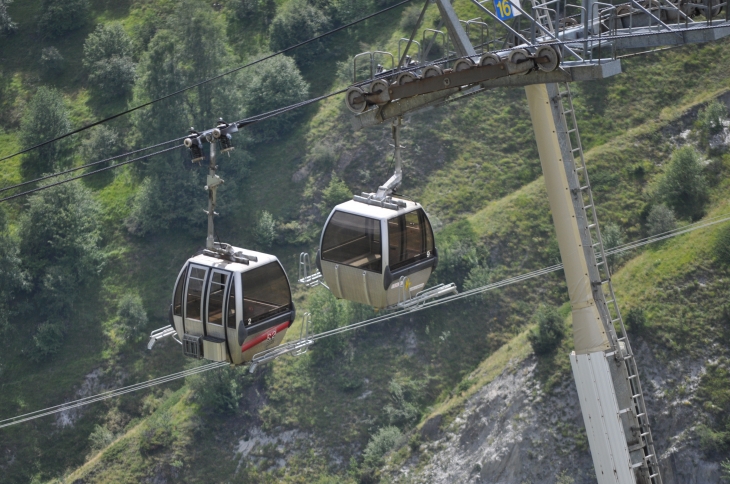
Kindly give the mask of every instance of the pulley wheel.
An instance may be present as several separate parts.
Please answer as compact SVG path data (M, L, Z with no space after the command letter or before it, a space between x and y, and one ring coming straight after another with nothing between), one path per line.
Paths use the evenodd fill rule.
M548 61L544 63L537 62L538 69L545 72L551 72L555 70L558 66L560 62L560 56L557 50L553 46L547 45L543 45L538 48L536 52L536 58L546 57Z
M365 99L363 90L358 87L354 86L348 89L346 93L346 104L349 109L356 114L364 112L367 108L367 104Z
M443 70L438 66L434 65L426 67L423 71L423 79L438 76L443 74Z
M530 55L528 51L524 49L515 49L510 52L508 58L509 62L516 65L521 63L530 59ZM529 71L519 72L518 75L526 75Z
M454 65L453 70L454 72L458 72L470 69L474 66L474 62L469 58L462 58L464 59L459 59Z
M502 60L498 55L490 53L487 53L482 56L480 60L480 66L487 66L501 64Z
M412 72L401 72L397 77L395 83L397 85L402 85L413 81L419 78Z
M381 79L377 79L370 84L369 91L372 94L377 94L380 92L387 91L389 87L388 81Z

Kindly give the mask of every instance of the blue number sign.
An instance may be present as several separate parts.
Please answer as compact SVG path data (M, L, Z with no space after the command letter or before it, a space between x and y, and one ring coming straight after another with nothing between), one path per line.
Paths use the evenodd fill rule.
M516 4L518 8L522 8L521 7L519 0L494 0L495 11L497 16L500 20L507 20L512 18L521 14L521 13L518 9L514 8Z

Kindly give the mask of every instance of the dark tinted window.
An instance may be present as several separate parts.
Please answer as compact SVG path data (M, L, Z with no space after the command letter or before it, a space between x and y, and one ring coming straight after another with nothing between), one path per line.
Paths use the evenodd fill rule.
M227 326L230 328L236 328L236 305L235 284L231 284L229 292L227 314Z
M244 320L246 325L252 324L288 310L291 300L289 285L285 274L279 263L275 261L255 269L243 273L242 278L244 305Z
M173 314L176 316L182 316L182 295L184 284L186 277L187 270L185 270L179 277L178 283L175 289L174 297L173 302Z
M426 258L433 253L433 236L431 227L424 211L420 209L389 220L388 221L389 253L389 264L392 271L409 264Z
M380 224L379 220L337 211L331 218L325 231L322 243L322 259L375 272L382 272L382 258Z
M191 267L188 283L186 302L186 318L190 319L201 320L202 297L204 282L206 274L206 270L198 267Z
M214 324L223 325L223 310L225 299L225 291L229 275L217 272L213 272L210 280L208 306L208 322Z

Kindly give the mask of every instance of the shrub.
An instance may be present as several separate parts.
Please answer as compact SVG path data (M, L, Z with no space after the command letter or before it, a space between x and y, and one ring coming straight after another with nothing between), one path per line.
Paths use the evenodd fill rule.
M730 265L730 224L726 224L717 231L716 237L713 243L713 250L716 257L720 262L726 265Z
M615 224L607 224L601 234L605 251L607 251L623 244L623 236L621 228ZM615 269L616 265L620 263L622 256L620 255L611 255L613 256L608 256L609 268L612 273Z
M321 211L324 213L328 213L335 206L352 198L352 192L348 187L346 183L333 172L329 183L322 191L322 198Z
M42 13L39 20L38 27L39 32L42 36L52 38L59 37L67 32L77 29L84 25L88 17L89 5L88 0L43 0L41 5Z
M119 326L125 339L134 339L146 326L148 322L148 318L141 299L137 294L125 294L120 300L117 307L117 317Z
M659 178L653 189L654 196L659 202L663 202L681 217L697 219L703 215L705 206L709 199L709 188L705 177L699 153L690 146L684 146L674 152L664 173Z
M136 76L136 65L132 59L133 44L131 39L119 22L98 25L95 31L88 36L84 44L84 54L83 65L88 72L90 85L102 98L111 98L129 93L134 83Z
M723 131L724 127L723 122L728 114L727 107L722 103L717 100L713 100L703 109L699 111L697 120L695 126L700 146L706 149L709 145L710 139L714 136Z
M90 163L114 156L119 153L119 137L116 131L103 125L94 128L89 138L83 141L81 147L81 153L84 163ZM86 169L86 172L91 172L110 165L111 161L106 163L95 165Z
M397 427L389 426L380 429L372 436L363 453L364 459L364 464L369 467L380 467L383 463L383 456L402 442L403 436L400 430Z
M94 428L88 439L91 447L93 451L98 451L102 450L112 443L115 437L113 433L105 427L97 424Z
M257 243L264 248L270 248L277 236L276 227L276 222L270 212L266 211L262 211L259 217L254 230L254 235Z
M64 59L58 50L54 47L42 48L40 63L43 74L49 76L59 73L63 69Z
M35 349L32 353L32 360L37 361L54 354L58 352L62 346L64 331L63 324L47 322L40 325L34 337Z
M533 317L533 322L538 325L528 335L528 339L532 347L534 352L538 355L548 354L559 346L565 334L565 325L563 319L554 307L540 306Z
M302 76L294 61L290 57L278 56L259 65L246 82L248 86L244 94L247 115L255 115L266 113L304 100L308 94L309 86ZM294 111L276 116L252 126L255 136L260 141L272 139L285 130L291 130L291 121L300 114L295 109Z
M485 264L479 263L471 268L464 282L463 286L464 290L469 290L479 288L491 283L492 279L492 270ZM483 293L481 297L485 299L490 297L489 293Z
M345 300L337 300L330 291L324 290L317 290L311 297L309 304L309 310L312 315L312 324L311 329L313 333L319 333L337 328L346 324L350 321L351 314L350 307ZM347 343L347 337L343 335L336 335L318 341L315 347L314 356L319 359L333 359L342 354Z
M276 4L275 0L236 0L233 4L234 15L240 20L254 20L257 22L262 22L264 26L268 26L276 13Z
M148 422L145 430L143 430L139 443L140 452L146 455L149 455L166 448L170 446L174 440L173 437L172 415L166 413L159 416L153 420Z
M270 29L270 45L275 52L317 36L328 30L330 26L330 19L319 9L311 5L305 0L292 0L284 5L273 20ZM300 65L306 65L314 61L316 57L325 54L324 45L320 40L299 48L295 52L294 57Z
M676 229L676 220L674 212L664 204L660 203L653 206L649 213L647 220L647 224L648 234L651 236L662 234L670 231Z
M408 379L399 382L394 379L389 384L390 402L384 407L384 411L391 425L402 427L409 426L415 423L420 416L420 411L415 403L421 390L420 385Z
M45 141L66 133L71 129L67 111L61 94L54 89L50 89L42 86L37 91L29 103L23 116L19 135L21 147L26 149ZM64 164L65 142L61 140L38 148L24 155L21 168L25 177L31 178L54 171Z
M220 414L233 413L238 409L242 394L242 380L245 375L244 369L240 368L225 367L225 368L200 373L186 378L187 383L191 390L191 399L198 402L205 408Z
M629 329L637 334L642 334L646 329L647 325L647 321L645 313L642 309L638 308L630 308L626 314L625 318L625 322Z
M17 30L17 25L12 20L9 14L8 15L7 6L14 0L0 0L0 36L9 35L13 33Z
M420 15L420 13L423 7L419 5L412 5L403 10L401 15L400 28L410 35L410 34L415 27Z
M19 245L17 239L10 234L7 228L4 210L0 209L0 335L7 329L12 313L11 308L17 306L13 303L21 291L27 287L28 283L28 278L21 266L21 261L19 257Z
M725 459L721 464L722 474L721 478L725 481L730 482L730 459Z

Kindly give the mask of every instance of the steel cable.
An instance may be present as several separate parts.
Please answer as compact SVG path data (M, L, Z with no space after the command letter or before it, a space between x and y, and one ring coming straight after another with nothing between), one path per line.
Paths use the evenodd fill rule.
M192 375L227 366L228 362L215 362L195 368L110 391L6 419L0 421L0 428L3 428L72 409L162 384ZM314 341L357 329L436 306L511 285L561 270L563 263L511 277L451 296L423 303L413 307L313 335L307 338ZM621 245L606 251L606 255L613 255L634 249L647 244L653 243L724 222L730 221L730 214L725 213L687 226ZM296 345L295 341L276 347L279 348Z

